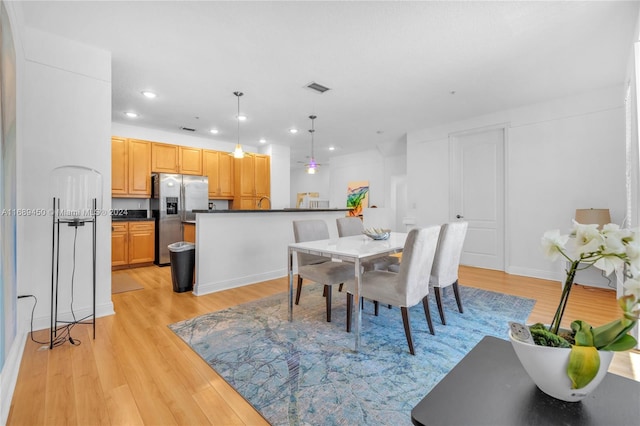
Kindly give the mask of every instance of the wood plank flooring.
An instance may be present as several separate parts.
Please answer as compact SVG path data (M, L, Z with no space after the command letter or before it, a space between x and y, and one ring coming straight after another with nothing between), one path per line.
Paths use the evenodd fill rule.
M216 425L264 425L269 424L259 414L197 355L169 330L167 325L178 321L286 291L289 286L284 278L198 297L188 293L173 293L169 268L151 266L126 271L143 284L143 290L114 294L113 299L116 315L99 318L96 325L97 339L92 339L90 326L77 326L71 335L82 343L76 347L67 343L52 350L42 349L42 345L27 340L7 425ZM460 284L530 298L538 300L528 321L550 322L560 294L560 283L505 274L500 272L461 266ZM578 317L596 325L615 319L619 314L614 291L575 286L565 316L567 322ZM636 352L617 353L610 371L640 381L640 354ZM48 330L33 333L36 340L48 340Z

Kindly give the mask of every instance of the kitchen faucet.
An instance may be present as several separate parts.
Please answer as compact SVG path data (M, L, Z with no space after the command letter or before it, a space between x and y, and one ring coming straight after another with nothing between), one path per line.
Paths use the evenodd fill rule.
M262 204L262 201L266 199L268 202L269 200L269 207L271 207L271 201L269 197L265 196L264 196L260 198L257 204L257 208L260 209Z

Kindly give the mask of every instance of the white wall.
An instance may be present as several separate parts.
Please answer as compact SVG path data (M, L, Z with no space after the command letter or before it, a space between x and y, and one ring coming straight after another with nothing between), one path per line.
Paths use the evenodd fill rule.
M18 125L18 207L24 209L50 209L52 194L48 177L51 170L63 165L79 165L97 170L103 177L103 210L108 211L111 206L110 188L111 176L111 57L109 52L101 50L36 30L24 28L24 71ZM38 298L34 319L34 328L48 328L50 317L52 230L52 216L18 216L18 294L32 294ZM73 307L76 317L82 317L92 312L92 273L91 226L78 229L76 266L74 284ZM100 316L114 313L111 298L111 250L110 217L101 215L97 221L96 314ZM69 319L71 307L71 279L73 264L73 227L62 226L60 232L60 275L59 308L60 318ZM28 318L26 314L21 320L22 331L29 327ZM23 310L30 315L27 305Z
M331 206L343 208L346 206L346 195L349 182L362 180L369 181L369 206L388 207L390 196L390 177L404 174L405 166L405 156L384 157L378 150L368 150L361 153L332 157L331 162L330 193Z
M620 85L575 96L474 118L408 134L407 167L409 199L419 225L430 225L452 220L449 204L449 133L480 128L507 122L506 191L506 240L507 260L506 272L550 279L562 279L561 265L549 262L540 252L540 238L546 229L559 229L564 232L568 231L576 208L610 208L613 222L621 223L625 214L625 182L624 171L625 153L623 92Z
M127 138L133 138L163 143L207 149L232 152L237 142L223 140L211 135L211 137L206 137L184 131L171 132L167 131L148 128L135 125L135 122L128 124L120 122L111 122L111 136L119 136ZM243 144L243 149L247 152L258 152L258 147Z
M290 166L290 148L287 146L271 144L265 147L260 150L261 153L266 154L270 156L270 181L271 185L270 192L270 198L271 204L270 208L275 209L281 209L289 206L290 196L290 174L289 170Z
M291 183L289 205L291 207L296 207L298 193L315 192L319 194L320 199L330 199L330 178L332 170L329 165L319 167L316 173L311 175L306 172L306 168L301 165L290 169ZM331 204L330 207L343 208L346 206L346 197L342 204L338 205Z

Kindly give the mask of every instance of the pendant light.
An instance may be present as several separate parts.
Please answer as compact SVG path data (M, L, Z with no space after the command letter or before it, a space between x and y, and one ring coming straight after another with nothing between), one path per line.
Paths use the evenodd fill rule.
M237 130L237 143L235 149L231 154L236 158L240 159L244 157L244 153L241 146L240 141L240 98L244 93L237 91L232 93L237 97L237 117L236 115L238 129Z
M309 163L307 165L307 173L310 174L315 174L318 166L315 160L314 153L314 135L315 131L314 126L314 120L318 117L314 115L312 115L308 117L311 119L312 127L309 131L311 135L311 154Z

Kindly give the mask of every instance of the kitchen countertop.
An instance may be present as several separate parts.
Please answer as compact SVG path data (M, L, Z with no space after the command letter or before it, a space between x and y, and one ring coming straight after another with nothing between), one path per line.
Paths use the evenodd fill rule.
M193 210L193 213L275 213L284 212L288 213L293 212L332 212L349 211L352 209L339 209L335 208L321 209L295 208L286 208L284 209L257 210Z
M111 218L113 223L114 222L124 222L145 221L153 221L156 219L152 218L138 218L132 217L134 218L129 218L125 216L115 216Z

